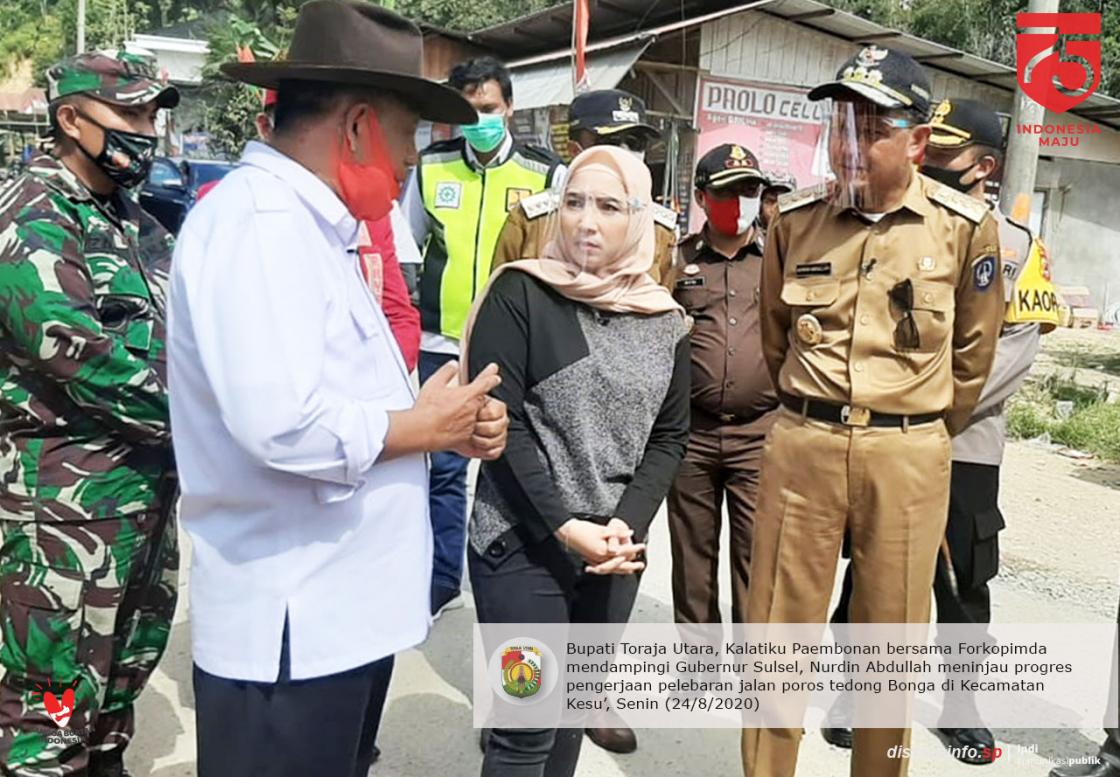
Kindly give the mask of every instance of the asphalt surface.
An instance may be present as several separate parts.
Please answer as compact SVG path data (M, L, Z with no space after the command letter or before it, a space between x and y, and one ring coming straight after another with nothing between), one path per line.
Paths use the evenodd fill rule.
M1002 535L1004 569L992 586L994 619L1006 623L1111 622L1116 616L1120 559L1120 467L1075 461L1024 443L1010 445L1004 468L1002 506L1009 526ZM384 755L371 771L372 777L463 777L479 775L481 760L470 710L470 652L473 609L469 606L447 614L437 623L427 644L400 655L378 743ZM128 766L136 777L187 777L194 774L194 718L186 592L189 582L184 574L179 608L168 653L138 705L138 735L128 754ZM739 735L737 730L639 730L639 751L626 757L609 754L586 742L577 772L578 777L740 776ZM1093 755L1103 734L1098 730L995 730L995 737L1007 755L995 763L980 768L957 763L927 729L914 730L910 774L916 777L1045 777L1056 759ZM662 516L653 525L649 568L643 582L634 618L645 621L671 621L668 533ZM849 754L828 745L814 729L803 740L797 775L819 777L848 775ZM1102 667L1102 689L1109 683L1108 667Z

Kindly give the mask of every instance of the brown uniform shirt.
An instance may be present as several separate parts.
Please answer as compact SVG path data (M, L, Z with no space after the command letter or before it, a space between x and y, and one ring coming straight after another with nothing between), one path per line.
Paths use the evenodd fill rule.
M523 199L510 209L506 222L499 236L491 266L491 274L504 263L525 259L539 259L549 233L556 207L555 196L550 192L543 192ZM656 238L654 264L649 274L661 284L673 264L677 239L676 215L672 210L653 203Z
M691 342L692 381L691 396L693 409L730 423L751 422L777 407L778 399L763 357L759 312L762 248L757 240L752 241L730 259L712 248L706 241L707 226L702 231L684 238L678 246L678 262L669 275L673 295L692 319Z
M874 224L850 209L841 209L826 201L822 187L793 193L780 198L780 215L769 231L764 260L761 295L762 335L766 363L781 392L890 414L911 415L945 412L950 432L960 430L970 417L991 367L1004 310L998 229L984 204L915 173L901 205ZM920 337L916 348L895 339L905 313L889 298L893 286L908 280L912 283L913 319Z

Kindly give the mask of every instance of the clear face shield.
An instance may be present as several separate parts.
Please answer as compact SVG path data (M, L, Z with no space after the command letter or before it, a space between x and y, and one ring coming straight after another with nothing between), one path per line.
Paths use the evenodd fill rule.
M883 198L903 170L898 170L897 157L890 148L884 148L884 144L907 144L907 132L920 123L906 110L884 108L868 102L830 99L826 108L826 134L830 167L835 180L830 185L830 200L840 208L851 208L868 213L882 212Z
M648 203L627 193L618 176L601 165L587 165L568 178L562 191L556 194L557 206L551 215L549 229L556 252L568 267L573 277L582 273L602 277L618 272L620 262L634 257L648 257L647 271L653 262L653 222ZM642 243L648 231L648 251Z

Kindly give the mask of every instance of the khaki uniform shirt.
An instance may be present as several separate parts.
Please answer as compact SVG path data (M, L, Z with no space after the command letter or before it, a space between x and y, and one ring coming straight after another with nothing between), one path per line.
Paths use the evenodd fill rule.
M691 333L691 398L694 414L703 413L727 423L751 423L777 407L778 399L763 358L759 313L762 243L755 238L730 259L706 243L708 231L706 226L701 232L687 236L678 246L678 262L668 276L668 285L693 322Z
M505 224L499 236L491 266L491 274L502 264L523 259L539 259L554 222L557 203L555 195L551 192L543 192L532 196L523 198L510 210ZM677 215L673 210L652 203L656 232L655 259L650 274L659 284L665 278L673 264L677 239Z
M901 203L874 224L854 211L828 203L823 186L782 196L779 216L769 231L764 260L761 295L762 337L766 363L779 390L793 395L898 415L945 413L950 433L961 429L970 417L989 372L1004 312L997 225L982 203L915 173ZM897 339L905 313L889 298L893 286L909 279L912 287L912 316L920 337L917 348Z

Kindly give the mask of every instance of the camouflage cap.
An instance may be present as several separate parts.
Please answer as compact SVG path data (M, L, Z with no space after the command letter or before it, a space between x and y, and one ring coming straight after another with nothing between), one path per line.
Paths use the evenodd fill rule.
M100 53L88 53L71 57L50 67L47 72L48 98L51 102L74 94L84 94L113 105L126 106L141 105L154 101L160 108L173 108L178 105L180 97L178 90L159 78L151 62L141 56L121 51L111 55Z

